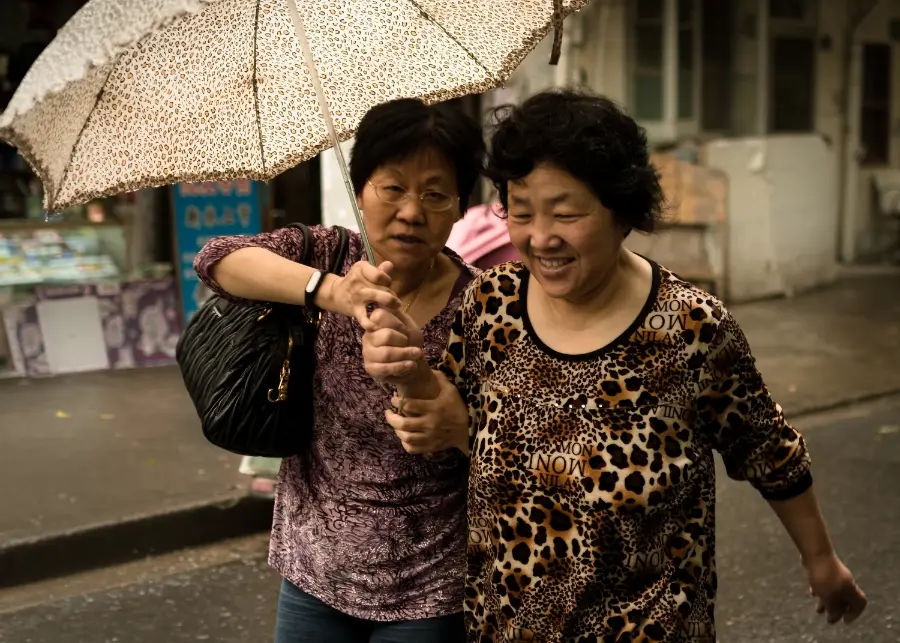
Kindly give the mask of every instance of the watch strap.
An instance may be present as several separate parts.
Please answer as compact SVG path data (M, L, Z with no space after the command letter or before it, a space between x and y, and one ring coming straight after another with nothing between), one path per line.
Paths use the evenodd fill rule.
M324 281L325 274L321 271L316 270L311 276L305 289L305 302L307 307L317 309L318 307L315 303L316 296Z

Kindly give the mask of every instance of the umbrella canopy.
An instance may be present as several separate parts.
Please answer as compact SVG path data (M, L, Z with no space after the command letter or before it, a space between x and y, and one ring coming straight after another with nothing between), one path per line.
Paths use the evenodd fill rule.
M91 0L69 21L29 71L0 120L0 136L20 149L45 186L45 208L50 212L110 194L173 183L244 178L267 180L351 136L365 112L375 104L401 97L418 97L431 104L500 86L521 61L552 28L591 0ZM335 133L331 136L321 100L330 107Z

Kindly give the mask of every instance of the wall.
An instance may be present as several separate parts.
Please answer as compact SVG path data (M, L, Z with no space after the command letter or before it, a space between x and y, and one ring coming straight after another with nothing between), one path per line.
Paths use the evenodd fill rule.
M848 194L845 204L845 223L843 229L842 256L849 261L879 257L894 244L897 236L896 225L878 211L872 200L872 179L875 172L883 170L885 166L861 167L857 161L860 152L859 139L859 95L861 91L861 66L862 43L893 43L892 68L892 133L890 167L900 169L900 42L891 40L889 31L891 21L900 20L900 0L881 0L858 28L852 47L851 91L854 99L854 109L850 115L848 147L846 151L848 161L845 179L847 186Z
M576 69L574 79L579 83L623 105L627 104L629 98L628 65L629 26L627 4L626 0L598 0L574 17L581 21L581 41L573 53Z
M562 56L557 66L548 65L552 42L552 31L520 65L501 90L492 92L496 97L493 102L500 103L522 100L535 93L552 87L569 85L584 86L621 104L625 104L628 98L627 55L628 39L627 0L596 0L583 10L569 17L565 22Z
M816 58L815 112L815 130L825 136L831 141L838 156L843 155L844 131L845 122L844 115L846 104L844 86L844 59L847 40L848 3L856 0L820 0L819 23L818 34L821 42ZM830 46L822 46L822 42L828 42Z
M672 155L653 154L651 160L659 172L666 203L665 222L657 233L651 235L631 234L626 241L626 247L655 260L674 272L719 296L727 297L726 282L728 178L722 172L679 159Z
M518 102L537 92L556 86L558 82L559 67L566 67L568 62L562 58L570 56L569 51L571 47L570 36L572 24L577 16L572 16L565 21L565 38L563 42L562 56L558 66L552 66L548 64L551 52L553 36L551 31L520 64L510 77L502 88L486 93L485 107Z
M322 224L328 226L339 225L354 230L358 230L350 195L345 185L342 173L334 149L329 149L320 154L321 164L321 179ZM350 139L340 145L348 165L354 140Z
M837 155L820 135L812 134L748 139L727 139L711 143L706 151L709 166L722 171L729 176L727 262L727 292L730 303L772 296L789 295L832 282L836 276L835 241L838 227L837 182L828 179L837 173Z

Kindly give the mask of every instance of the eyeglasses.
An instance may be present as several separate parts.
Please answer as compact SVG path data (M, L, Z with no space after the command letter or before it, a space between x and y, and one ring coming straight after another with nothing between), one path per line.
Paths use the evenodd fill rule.
M459 197L451 196L435 190L430 190L420 194L411 193L399 185L387 184L377 185L371 182L367 181L374 190L377 197L385 203L397 205L412 197L418 198L424 209L434 212L441 212L449 210L454 204L459 201Z

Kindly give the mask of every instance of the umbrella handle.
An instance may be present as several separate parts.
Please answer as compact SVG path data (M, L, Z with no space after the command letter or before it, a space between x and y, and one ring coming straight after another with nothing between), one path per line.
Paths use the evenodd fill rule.
M321 84L317 69L302 20L299 14L295 0L287 0L288 9L291 16L296 36L303 52L304 59L311 77L321 112L332 143L354 214L368 260L371 265L375 266L375 256L371 247L361 212L358 206L355 193L347 166L334 125L328 102Z

